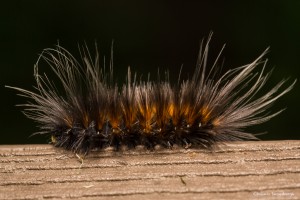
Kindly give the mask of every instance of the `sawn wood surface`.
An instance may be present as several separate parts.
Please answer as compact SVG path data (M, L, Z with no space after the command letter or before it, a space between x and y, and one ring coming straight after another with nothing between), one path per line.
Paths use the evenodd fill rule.
M73 153L48 145L0 145L0 199L134 199L181 199L300 199L300 141L256 141L252 142L235 142L222 145L213 152L207 150L175 148L171 149L164 149L158 148L151 151L139 147L134 150L124 150L116 152L111 149L107 149L103 151L93 152L84 158L83 162Z

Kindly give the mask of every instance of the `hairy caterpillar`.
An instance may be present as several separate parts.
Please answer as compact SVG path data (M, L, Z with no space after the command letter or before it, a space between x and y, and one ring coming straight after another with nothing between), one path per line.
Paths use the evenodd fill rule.
M112 146L118 149L122 144L132 148L138 145L143 145L149 148L159 145L166 147L171 147L175 144L187 147L199 147L210 148L219 142L247 139L257 139L254 135L245 131L246 127L262 123L279 114L283 110L270 114L266 113L273 102L292 89L296 81L286 87L283 86L286 80L281 81L269 91L259 97L255 96L265 84L271 73L264 73L266 62L263 58L267 50L251 63L228 71L216 80L215 74L218 70L217 65L222 50L209 70L207 64L208 51L211 35L206 42L201 43L199 57L192 79L184 80L179 79L178 83L172 85L168 80L147 81L137 80L128 67L126 82L120 88L113 82L112 69L112 60L110 64L110 70L107 74L104 67L100 68L98 51L93 60L87 47L80 48L81 62L77 61L67 50L58 45L56 49L45 49L40 56L35 66L34 74L37 85L34 92L16 87L11 87L30 100L28 104L22 104L25 115L38 123L40 129L38 133L51 135L51 141L56 146L71 150L77 153L87 154L91 150ZM63 90L57 90L57 84L47 78L47 74L39 74L39 62L43 59L49 65L58 78ZM260 70L254 71L260 66Z

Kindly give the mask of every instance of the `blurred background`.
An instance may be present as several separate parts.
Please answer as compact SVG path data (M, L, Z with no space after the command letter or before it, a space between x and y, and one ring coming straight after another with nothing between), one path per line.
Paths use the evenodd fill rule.
M155 75L158 67L161 71L169 69L171 80L176 80L181 66L183 64L183 74L187 76L192 73L195 65L201 39L213 31L214 33L210 49L211 59L216 56L225 42L226 47L223 53L224 63L224 70L237 67L251 62L270 46L270 51L267 56L269 60L267 67L267 71L274 69L272 76L266 86L268 90L283 78L300 79L300 1L261 1L257 0L244 2L236 1L218 1L214 0L200 1L106 1L67 1L49 1L13 0L2 2L0 16L0 87L1 97L0 144L35 143L49 143L49 137L39 135L28 137L37 130L35 123L24 116L15 104L26 103L27 99L17 96L15 91L5 88L5 85L16 86L31 90L35 84L33 74L33 66L44 48L53 47L58 43L73 53L78 57L78 44L86 43L93 48L96 40L101 54L109 57L112 40L114 40L114 71L119 82L124 81L127 68L129 64L133 70L145 75L149 72ZM287 108L284 112L265 124L254 127L250 130L256 133L268 131L268 133L258 137L264 140L287 139L300 139L300 102L299 81L292 91L277 101L270 111L274 112L282 108Z

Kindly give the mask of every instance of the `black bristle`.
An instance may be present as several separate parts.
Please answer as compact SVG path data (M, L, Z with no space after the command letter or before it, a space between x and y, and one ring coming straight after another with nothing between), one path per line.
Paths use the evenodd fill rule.
M188 80L179 80L177 84L171 84L168 80L168 74L165 81L137 81L128 68L127 82L119 88L113 81L113 64L111 60L109 73L106 73L104 67L100 67L99 56L97 52L94 61L86 46L79 49L82 57L82 62L77 61L67 50L58 45L56 49L44 49L35 67L35 76L37 84L35 92L15 87L9 87L18 90L21 95L30 99L31 103L23 104L26 116L38 122L40 129L38 133L51 135L52 142L55 146L64 148L79 153L86 154L92 150L113 147L117 150L124 145L131 148L141 145L151 149L158 145L169 148L176 144L184 147L211 148L220 142L232 141L245 139L250 140L257 139L254 135L245 131L247 127L265 122L282 111L271 114L266 114L272 103L280 97L292 89L296 81L283 89L283 85L287 80L281 81L269 91L257 98L257 93L265 84L271 73L264 74L265 62L263 58L267 51L251 63L228 71L223 76L216 78L219 55L212 67L208 70L207 65L208 47L211 38L211 34L206 43L201 46L197 65L192 78ZM39 64L42 59L46 62L59 79L59 84L51 82L45 74L39 73ZM63 89L58 91L57 87L60 83ZM254 71L260 67L260 71Z

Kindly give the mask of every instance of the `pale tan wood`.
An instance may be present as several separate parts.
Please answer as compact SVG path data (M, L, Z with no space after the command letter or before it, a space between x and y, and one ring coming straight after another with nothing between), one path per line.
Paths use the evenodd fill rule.
M114 199L239 199L300 199L300 141L260 141L258 142L234 142L223 145L213 152L205 150L176 148L172 149L157 149L152 152L141 148L116 152L110 149L92 153L85 158L83 165L73 153L47 145L0 145L0 199L104 199L114 197Z

